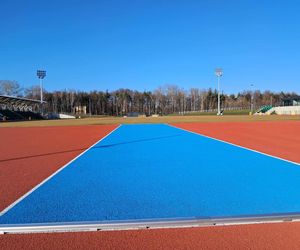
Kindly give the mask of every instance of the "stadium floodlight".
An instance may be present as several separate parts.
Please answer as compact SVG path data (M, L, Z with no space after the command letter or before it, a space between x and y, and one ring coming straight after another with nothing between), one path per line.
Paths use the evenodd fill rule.
M46 76L46 71L44 70L37 70L37 75L40 82L40 95L41 109L41 113L43 113L43 106L42 108L43 104L43 80Z
M218 110L217 115L221 115L220 100L220 78L223 74L223 72L222 68L216 68L215 71L215 75L217 76L218 80Z
M37 70L37 75L39 79L44 79L46 75L46 71L44 70Z

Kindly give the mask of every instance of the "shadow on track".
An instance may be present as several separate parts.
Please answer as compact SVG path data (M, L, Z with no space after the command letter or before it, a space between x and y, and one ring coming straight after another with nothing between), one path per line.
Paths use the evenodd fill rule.
M121 145L137 143L142 142L152 141L157 140L170 138L175 137L181 136L179 135L171 135L169 136L164 136L152 138L145 139L133 140L134 141L123 142L111 144L106 145L96 146L90 149L105 148L112 147Z
M84 148L72 149L63 151L53 152L41 154L32 155L19 157L3 159L0 159L0 163L5 162L20 160L28 159L38 157L50 156L53 155L62 154L74 152L80 152L85 150L89 148L90 147L86 147ZM95 146L90 149L97 149L113 147L120 145L130 144L142 142L158 140L163 139L180 136L181 135L171 135L169 136L164 136L152 138L135 140L126 142L123 142L105 145L99 146Z

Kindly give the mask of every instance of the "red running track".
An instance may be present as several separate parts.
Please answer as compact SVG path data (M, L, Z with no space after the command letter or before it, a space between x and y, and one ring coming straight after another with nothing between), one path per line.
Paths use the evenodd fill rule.
M208 249L219 250L250 249L279 250L288 250L299 249L300 243L300 223L286 223L261 224L253 225L229 226L220 226L200 228L159 229L124 231L83 232L79 233L26 234L20 235L0 235L0 249L37 249L41 250L45 249L76 249L80 250L93 249L103 249L107 250L114 249L134 249L138 250L143 249L147 250L160 249L192 249L203 250Z
M225 141L251 149L299 163L300 163L300 121L274 121L272 122L240 122L208 123L183 123L171 124L177 127Z
M113 130L118 125L107 125L103 126L84 126L62 127L41 127L19 128L0 128L0 135L1 141L0 146L0 212L9 205L27 192L71 160L93 144Z

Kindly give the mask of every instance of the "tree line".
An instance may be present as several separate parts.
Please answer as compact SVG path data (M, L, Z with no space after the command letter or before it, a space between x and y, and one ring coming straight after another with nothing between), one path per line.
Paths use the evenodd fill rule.
M75 113L75 107L86 107L87 114L96 115L107 115L120 116L128 114L130 112L139 112L147 115L158 114L164 115L177 113L214 111L217 107L217 101L218 97L217 90L211 88L207 89L193 88L186 90L176 85L165 85L153 91L141 91L126 89L120 89L113 91L82 91L70 90L50 91L44 90L44 110L48 112L61 113ZM221 94L221 106L223 110L234 109L250 109L252 103L255 109L265 105L271 105L276 106L281 105L281 99L296 95L296 93L291 93L266 91L262 92L258 90L252 91L248 89L237 94ZM40 99L40 90L39 86L33 86L29 88L22 89L18 83L14 81L0 81L0 94L19 96L31 99Z

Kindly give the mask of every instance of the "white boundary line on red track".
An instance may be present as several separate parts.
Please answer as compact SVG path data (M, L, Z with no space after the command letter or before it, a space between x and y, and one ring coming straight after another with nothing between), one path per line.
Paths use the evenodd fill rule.
M106 138L123 125L120 125L118 126L106 135L100 139L84 151L70 161L64 165L51 175L45 179L37 185L22 196L14 202L5 208L0 212L0 216L2 216L12 208L15 206L24 199L41 186L56 175L61 171L71 164L73 162L84 154L97 144Z
M270 157L280 160L290 163L300 166L300 163L299 163L282 158L265 153L249 148L242 146L226 141L212 137L195 132L182 128L169 124L164 124L171 127L181 130L204 137L221 142L237 147L244 149L260 154Z

